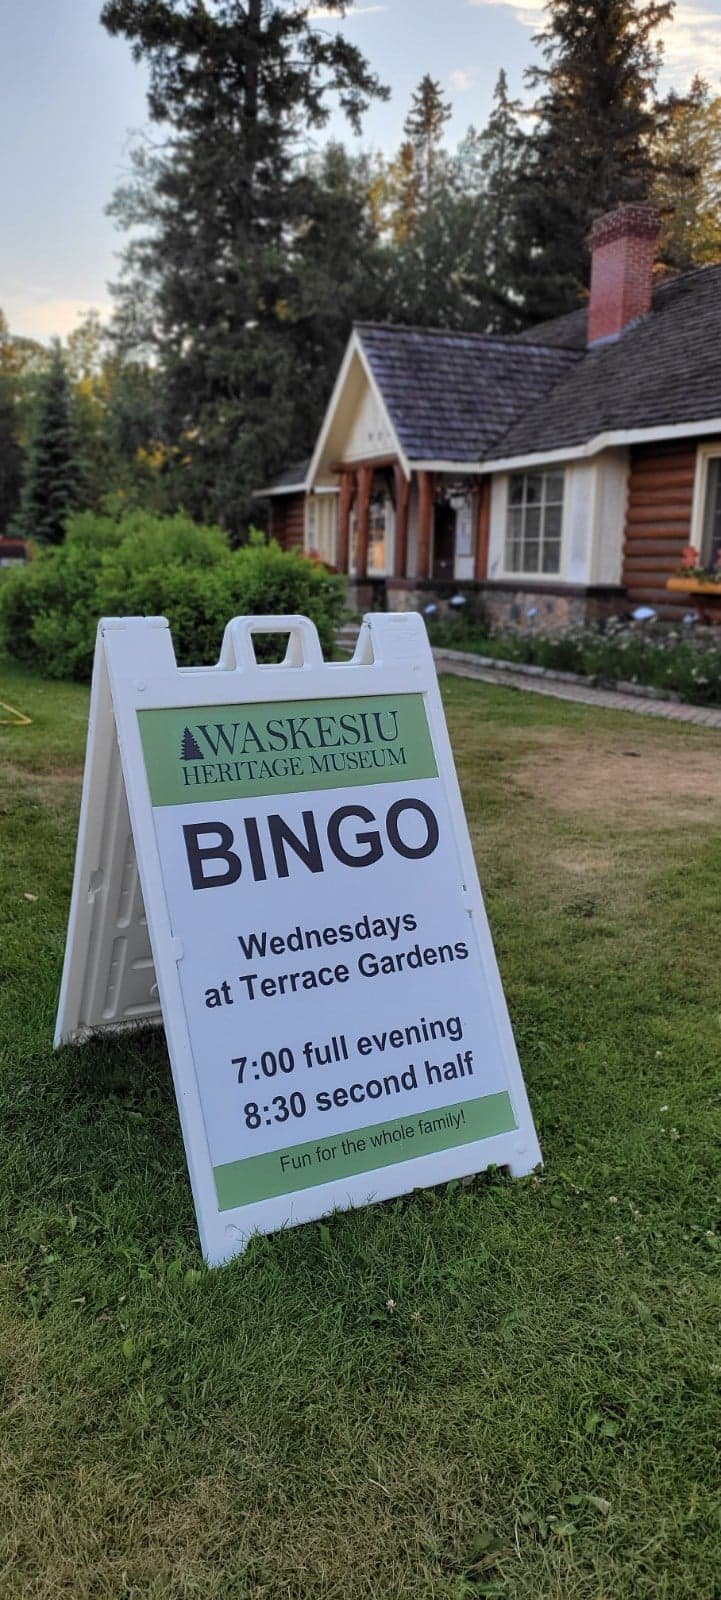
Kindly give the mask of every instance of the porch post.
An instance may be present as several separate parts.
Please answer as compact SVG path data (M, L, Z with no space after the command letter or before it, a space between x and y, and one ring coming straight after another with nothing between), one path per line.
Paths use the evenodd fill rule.
M396 462L394 466L396 508L395 531L394 576L400 578L406 577L410 481L406 476L400 463Z
M476 554L475 567L475 580L481 582L487 578L490 528L491 481L490 475L486 475L480 479L477 501Z
M339 572L347 575L349 568L350 534L350 514L356 486L356 473L351 470L344 470L341 474L338 514L338 527L336 561L336 565Z
M369 510L374 470L372 466L362 465L358 470L358 502L356 578L362 581L367 575L368 544L369 536Z
M423 469L419 473L419 516L416 578L426 579L431 576L430 569L432 545L434 506L434 485L433 474Z

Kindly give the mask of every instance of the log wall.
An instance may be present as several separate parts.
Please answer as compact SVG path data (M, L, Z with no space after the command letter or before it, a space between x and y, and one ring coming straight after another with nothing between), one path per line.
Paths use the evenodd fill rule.
M270 500L269 530L271 537L275 538L283 549L303 549L304 543L305 515L305 495L301 493L275 496Z
M688 608L689 600L684 594L671 593L665 588L666 581L679 567L683 551L690 541L696 457L696 440L685 440L681 442L634 447L631 454L624 541L623 582L632 605L649 604L664 615L673 616Z

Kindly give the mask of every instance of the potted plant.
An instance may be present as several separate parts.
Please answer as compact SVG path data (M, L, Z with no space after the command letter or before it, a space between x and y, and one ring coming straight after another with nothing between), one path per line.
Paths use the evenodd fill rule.
M684 549L680 567L676 574L667 579L666 586L668 590L707 595L716 595L721 597L721 550L717 555L713 568L704 567L701 563L699 551L694 546L690 545Z

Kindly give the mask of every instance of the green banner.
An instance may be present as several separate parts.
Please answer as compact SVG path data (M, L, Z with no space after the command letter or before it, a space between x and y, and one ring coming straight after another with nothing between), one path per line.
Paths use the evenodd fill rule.
M219 1209L223 1211L351 1176L508 1132L516 1127L510 1096L502 1092L355 1130L224 1164L214 1169Z
M205 802L211 796L222 800L436 777L437 769L422 694L407 694L137 711L153 806L164 806Z

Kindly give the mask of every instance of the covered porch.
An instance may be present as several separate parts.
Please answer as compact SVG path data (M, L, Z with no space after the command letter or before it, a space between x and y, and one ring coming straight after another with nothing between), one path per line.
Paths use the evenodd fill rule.
M351 580L351 598L361 609L382 591L395 610L414 605L428 587L442 594L446 587L481 582L486 578L490 524L490 481L486 476L407 469L397 457L389 455L354 462L338 461L331 464L338 483L334 565Z

